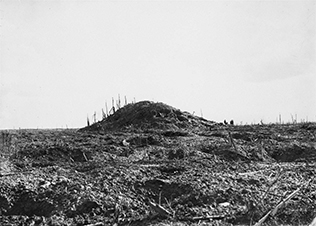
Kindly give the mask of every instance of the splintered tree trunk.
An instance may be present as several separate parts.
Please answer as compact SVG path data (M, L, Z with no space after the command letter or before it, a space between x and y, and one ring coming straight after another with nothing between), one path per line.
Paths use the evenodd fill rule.
M106 112L106 117L110 116L109 115L108 109L107 102L105 102Z
M107 117L102 107L102 119L105 119Z
M118 95L117 108L118 109L122 108L121 107L120 95Z

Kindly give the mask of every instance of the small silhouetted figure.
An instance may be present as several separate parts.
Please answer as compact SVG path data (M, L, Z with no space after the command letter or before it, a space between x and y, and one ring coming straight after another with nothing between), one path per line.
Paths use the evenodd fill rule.
M232 119L230 122L230 125L234 125L234 121Z
M226 120L224 120L224 124L227 125L228 124Z

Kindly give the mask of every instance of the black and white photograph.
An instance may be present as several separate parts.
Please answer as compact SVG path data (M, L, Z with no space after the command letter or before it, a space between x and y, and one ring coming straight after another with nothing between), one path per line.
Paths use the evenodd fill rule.
M316 0L0 0L0 226L249 226L316 226Z

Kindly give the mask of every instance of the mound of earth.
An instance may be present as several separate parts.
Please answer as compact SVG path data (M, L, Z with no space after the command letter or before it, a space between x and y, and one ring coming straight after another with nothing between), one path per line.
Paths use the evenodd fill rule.
M164 225L177 226L188 226L207 225L211 226L254 225L309 225L316 216L316 123L251 125L226 125L216 124L211 129L206 126L208 122L165 105L142 102L121 109L100 124L114 129L132 126L140 129L98 132L79 132L75 129L51 130L24 130L0 131L0 135L11 138L6 141L0 141L0 226L14 225L97 226L115 225L120 226L160 226ZM179 130L141 129L141 128L156 123L165 127L176 126ZM182 121L175 117L180 116L188 119ZM200 128L198 131L185 128ZM156 115L164 113L164 117ZM203 125L208 130L202 130ZM155 110L155 114L150 111Z
M149 101L139 101L141 102L133 103L129 104L119 109L113 114L102 120L89 126L82 128L81 131L102 131L132 129L195 129L208 128L213 126L216 122L209 121L201 117L195 116L187 112L183 112L173 107L163 103L157 103Z

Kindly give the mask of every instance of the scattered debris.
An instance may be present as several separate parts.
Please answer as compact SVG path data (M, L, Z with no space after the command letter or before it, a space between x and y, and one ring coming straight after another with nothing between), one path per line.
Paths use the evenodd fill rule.
M0 222L4 225L87 225L91 226L110 225L193 225L201 224L214 225L279 225L293 224L298 225L308 225L315 217L316 182L315 178L316 150L316 123L243 125L225 125L207 120L179 110L165 104L142 101L113 109L113 113L102 120L80 130L71 129L59 130L19 130L5 131L5 137L10 137L10 141L1 141L2 155L0 159Z

